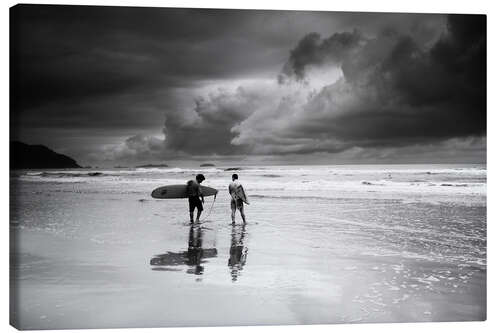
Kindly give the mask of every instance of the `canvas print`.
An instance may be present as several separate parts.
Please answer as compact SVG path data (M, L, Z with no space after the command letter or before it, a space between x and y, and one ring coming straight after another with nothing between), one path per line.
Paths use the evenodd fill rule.
M481 321L486 319L486 15L121 7L40 5L18 5L10 8L10 323L18 329L56 329L197 326Z

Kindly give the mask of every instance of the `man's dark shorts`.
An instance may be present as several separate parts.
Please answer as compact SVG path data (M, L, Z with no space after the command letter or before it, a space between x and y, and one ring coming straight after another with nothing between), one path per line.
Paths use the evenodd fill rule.
M190 196L189 198L188 196L189 204L189 211L192 212L193 212L196 207L200 212L203 211L203 206L201 201L199 197L197 196Z

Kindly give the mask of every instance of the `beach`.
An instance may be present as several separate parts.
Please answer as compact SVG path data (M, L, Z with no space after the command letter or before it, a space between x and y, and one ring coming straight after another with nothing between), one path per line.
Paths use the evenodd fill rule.
M486 320L486 165L403 165L273 166L248 166L235 171L222 167L43 170L24 170L11 173L11 324L22 329L118 328L139 327L362 323ZM219 190L217 197L207 197L200 224L190 225L187 199L163 200L150 198L151 191L158 186L183 183L202 172L207 180L202 184ZM245 208L248 223L244 226L237 212L235 225L231 224L228 185L234 171L246 189L250 202Z

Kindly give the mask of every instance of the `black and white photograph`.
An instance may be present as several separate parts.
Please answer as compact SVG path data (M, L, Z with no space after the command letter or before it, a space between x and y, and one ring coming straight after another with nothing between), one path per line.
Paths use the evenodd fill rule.
M10 7L9 227L10 247L10 325L22 330L436 322L486 321L487 221L487 18L486 14L193 8L20 4Z

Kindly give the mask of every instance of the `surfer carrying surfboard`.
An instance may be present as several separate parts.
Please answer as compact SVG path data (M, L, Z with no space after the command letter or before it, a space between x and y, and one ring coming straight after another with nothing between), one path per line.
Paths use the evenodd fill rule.
M187 193L189 205L190 221L192 224L193 222L194 209L197 208L197 215L196 222L198 223L201 214L203 210L204 197L201 189L200 185L205 179L204 174L197 174L195 179L187 181ZM201 197L201 202L200 200Z
M235 214L237 208L240 212L243 222L246 223L246 220L244 212L244 207L243 203L249 204L249 202L245 192L243 186L239 183L237 174L232 174L232 181L229 185L229 192L231 196L231 208L232 214L231 212L232 223L235 224Z

